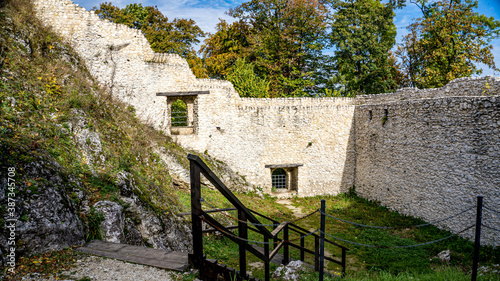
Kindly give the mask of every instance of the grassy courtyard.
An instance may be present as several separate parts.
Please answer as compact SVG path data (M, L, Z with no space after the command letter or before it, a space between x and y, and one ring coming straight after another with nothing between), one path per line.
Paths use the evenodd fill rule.
M418 247L404 248L373 248L336 241L349 248L347 255L347 274L344 280L469 280L472 267L473 243L455 235L440 242ZM327 217L326 224L326 233L341 239L363 244L391 247L419 244L447 237L452 234L431 225L418 228L405 227L426 223L419 219L398 214L376 203L368 201L352 193L334 196L303 198L290 198L292 208L301 210L302 214L308 214L319 208L321 199L326 199L326 213L343 220L369 225L398 227L394 229L382 229L366 228L346 223ZM244 194L235 194L246 206L278 221L290 221L295 219L292 210L278 200L267 195L259 196L254 193ZM208 258L215 259L230 267L238 269L238 246L229 239L217 234L207 234L204 238L204 252ZM482 246L480 258L481 275L479 280L499 280L500 249ZM203 207L205 209L233 207L219 192L203 187L202 196L205 200ZM264 279L263 263L252 254L247 253L247 268L256 278ZM317 213L307 218L299 221L298 225L310 231L320 227L320 214ZM237 224L232 217L238 216L234 210L225 214L213 215L227 226ZM190 193L184 189L176 192L186 211L190 209ZM339 248L327 244L325 252L340 260L341 253ZM341 270L335 263L326 263L328 271L333 274L328 278L335 278ZM438 256L439 252L450 250L450 261L442 261ZM317 273L303 273L302 280L317 280ZM249 231L249 240L262 241L262 236ZM306 237L306 247L314 250L314 238ZM300 256L299 251L291 248L291 257L298 260ZM306 254L306 262L314 265L314 257ZM298 238L297 234L290 234L290 240ZM271 265L271 270L275 269L277 265ZM263 220L264 224L272 222Z

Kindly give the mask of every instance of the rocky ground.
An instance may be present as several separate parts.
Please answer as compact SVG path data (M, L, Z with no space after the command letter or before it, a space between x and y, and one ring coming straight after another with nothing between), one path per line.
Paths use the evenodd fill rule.
M133 281L153 281L157 280L167 281L182 280L184 273L173 272L153 267L130 263L112 259L94 256L86 256L76 261L76 266L70 270L62 272L56 275L49 276L45 276L38 274L29 274L31 275L21 277L21 280L38 280L42 281L67 280L93 280L106 281L110 280Z

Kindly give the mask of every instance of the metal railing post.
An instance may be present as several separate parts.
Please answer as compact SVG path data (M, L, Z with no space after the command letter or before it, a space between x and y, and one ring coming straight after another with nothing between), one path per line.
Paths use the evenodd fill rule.
M342 261L341 259L342 267L342 276L345 276L346 270L346 249L342 248Z
M285 266L286 265L288 264L290 260L289 249L289 241L288 243L289 237L289 228L288 223L284 228L283 233L284 247L283 252L284 258L282 262Z
M300 260L303 262L305 259L305 253L303 249L305 245L305 237L301 237L300 242L301 249L300 252Z
M193 253L192 258L190 261L196 269L202 272L203 262L203 248L202 225L202 221L201 216L202 212L201 203L201 198L200 169L195 163L194 161L190 161L190 170L191 192L191 203L192 225L193 249Z
M320 237L318 236L314 236L315 242L315 249L314 254L315 252L314 263L314 269L315 271L319 271L319 267L320 263L319 264L320 257L319 259L320 251Z
M248 238L248 231L246 222L247 222L245 213L240 210L238 210L238 219L240 220L238 223L238 227L239 237L243 239L245 241L242 241L239 245L239 252L240 272L241 276L246 276L246 241Z
M277 247L279 243L278 235L273 238L274 246L273 244L273 249ZM273 230L275 230L276 229L278 225L277 226L277 221L271 220L271 221L273 224Z
M323 281L324 277L324 262L325 244L324 246L325 238L325 204L326 206L325 201L323 198L321 201L321 211L320 232L320 252L319 273L319 281Z
M471 280L476 281L477 275L479 257L480 245L481 228L482 220L482 212L483 200L483 196L477 196L477 207L475 233L475 241L474 252L473 263L472 276Z
M264 261L265 265L265 281L269 281L270 279L270 269L269 250L269 243L268 245L269 240L267 236L264 233L264 242L266 243L264 246L264 256L265 256L267 260Z

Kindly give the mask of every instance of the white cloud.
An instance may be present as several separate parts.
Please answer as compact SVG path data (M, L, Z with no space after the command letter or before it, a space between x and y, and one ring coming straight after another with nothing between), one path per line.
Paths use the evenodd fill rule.
M113 5L123 8L128 4L135 3L142 3L143 6L158 6L158 9L171 20L175 18L182 18L193 19L202 30L206 32L214 33L216 24L219 22L219 17L230 22L234 20L224 13L227 11L248 0L150 0L72 0L76 3L89 10L103 2L111 1ZM407 6L403 9L396 11L395 24L397 28L396 44L401 43L404 35L408 33L406 28L413 20L422 16L422 12L415 4L407 3ZM490 16L500 19L498 4L491 0L479 0L479 12L484 14ZM500 68L500 40L496 40L492 42L494 47L493 52L494 53L496 66ZM483 75L492 75L495 73L483 65L479 65L484 71ZM204 38L200 38L202 42ZM199 45L194 47L199 48Z
M232 21L232 18L225 14L226 11L244 2L243 0L230 1L214 0L203 1L191 0L168 0L164 1L152 0L116 0L110 2L114 5L122 8L131 3L140 3L144 6L157 6L159 10L171 20L175 18L180 18L193 19L203 31L212 33L215 32L215 27L220 18L224 19L228 21ZM94 0L72 0L76 3L88 10L106 1Z

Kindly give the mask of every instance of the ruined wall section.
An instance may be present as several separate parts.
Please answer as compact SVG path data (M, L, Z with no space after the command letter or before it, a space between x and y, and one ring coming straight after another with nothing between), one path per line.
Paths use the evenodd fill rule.
M422 218L430 222L449 216L476 205L476 195L483 195L485 205L497 211L500 204L500 98L498 89L495 96L459 97L436 98L406 101L402 100L379 104L357 106L355 113L355 129L356 165L355 178L356 190L360 196L380 202L384 205L401 213ZM439 225L456 233L475 223L475 209ZM500 225L500 217L489 210L484 210L484 223L498 229ZM483 243L497 246L499 242L498 233L483 229ZM456 94L461 94L460 90L476 84L461 83L462 87L457 89ZM474 228L465 233L465 237L473 238ZM444 89L434 89L435 93ZM498 82L494 86L498 88Z
M257 159L248 159L247 167L252 167L252 172L256 180L260 179L262 187L271 188L271 170L265 166L270 165L304 164L298 168L298 196L311 196L323 194L330 194L335 195L348 189L353 184L354 160L353 155L354 147L349 145L349 140L352 135L352 131L354 107L351 99L335 98L316 99L312 98L288 99L243 99L238 106L237 113L240 121L235 133L239 137L237 141L243 145L248 142L254 144L254 148L246 153L245 157L250 158L254 151L253 157ZM256 161L257 165L250 166L251 161Z
M354 183L354 145L349 146L354 113L353 100L344 98L295 98L261 99L240 98L232 93L232 88L227 90L226 95L199 95L195 113L199 123L198 134L173 136L182 145L210 154L227 163L245 177L251 183L271 192L271 169L265 165L303 164L298 169L297 195L302 196L311 196L321 194L337 194L348 189Z
M206 79L196 79L185 60L174 54L155 54L140 31L106 21L67 0L33 0L39 17L74 47L100 85L107 87L114 96L135 107L138 118L169 134L170 118L166 97L156 97L157 92L194 91L211 91L194 99L194 134L171 136L182 146L209 153L215 158L223 161L253 184L267 189L271 188L271 170L265 165L303 164L298 168L298 195L303 196L322 194L337 194L354 185L361 196L377 201L400 212L423 218L428 221L455 213L475 204L475 195L485 195L485 204L497 210L500 205L499 106L500 78L460 78L439 89L403 89L395 93L346 99L342 98L250 99L240 98L230 82ZM473 220L466 218L450 221L445 226L456 232L468 226ZM491 227L500 228L500 222L485 210L485 220L490 219ZM485 232L487 243L494 244L494 233Z
M360 105L367 104L378 104L387 103L405 100L413 100L428 99L450 97L466 97L479 96L498 95L500 92L500 77L486 76L488 77L468 77L455 79L443 87L439 88L426 89L410 88L404 88L396 90L394 93L387 93L372 95L360 95L356 97L356 104Z
M139 30L133 29L121 24L116 24L106 20L102 20L92 11L88 11L69 0L33 0L34 5L38 16L46 25L50 27L76 50L91 73L101 85L107 88L114 96L135 107L137 116L142 120L160 128L167 126L168 116L165 98L156 97L157 92L196 90L200 85L204 87L218 86L219 81L209 80L199 80L195 78L185 59L175 54L160 54L153 52L147 40Z

